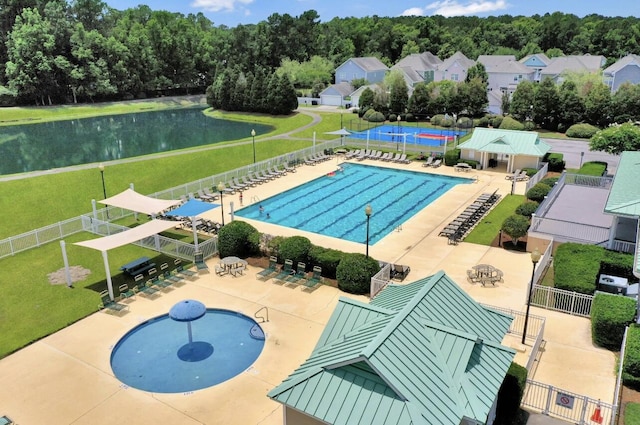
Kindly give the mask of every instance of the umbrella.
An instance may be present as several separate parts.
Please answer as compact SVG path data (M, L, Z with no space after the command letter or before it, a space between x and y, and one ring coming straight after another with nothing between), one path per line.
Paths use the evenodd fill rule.
M200 318L206 314L206 309L205 305L198 301L194 300L183 300L176 304L170 309L169 313L170 319L181 322L187 322L188 328L189 344L192 344L192 339L191 322Z
M342 142L343 136L348 136L352 134L347 130L345 128L341 128L341 129L335 131L329 132L325 132L325 134L334 135L339 135L341 138L341 145L344 143Z
M197 216L203 213L219 206L219 204L208 203L198 200L194 199L190 199L179 207L173 210L166 213L167 216L173 216L190 217Z

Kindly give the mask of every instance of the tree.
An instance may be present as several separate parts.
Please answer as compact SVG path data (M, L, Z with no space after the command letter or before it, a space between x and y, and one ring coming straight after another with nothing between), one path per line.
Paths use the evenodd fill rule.
M519 239L526 235L528 230L529 224L529 220L525 217L519 214L515 214L506 218L503 223L501 229L504 233L511 237L513 244L517 245Z
M576 85L573 81L564 81L560 87L559 92L559 121L567 128L582 121L584 116L584 104L581 97L579 96Z
M426 83L420 83L415 86L412 94L409 100L408 105L408 111L416 117L425 118L428 116L428 109L430 101L430 92Z
M545 78L538 86L534 96L533 111L533 120L544 128L554 130L557 128L557 121L559 98L556 83L551 78Z
M533 118L532 113L532 107L534 103L535 95L535 86L533 82L529 81L522 81L517 87L512 96L509 112L516 119L522 121Z
M398 70L394 70L389 73L385 79L385 83L389 89L389 110L398 113L403 113L407 107L408 103L408 89L402 72Z
M602 82L597 82L591 87L586 96L584 101L586 118L588 122L602 128L606 126L612 122L611 109L611 95L609 87Z
M590 139L590 150L599 151L603 151L608 153L617 155L625 151L636 151L640 150L640 128L631 123L624 123L624 124L612 126L598 132Z
M613 121L619 123L630 121L640 121L640 85L624 82L618 89L612 97L611 102L611 107L613 114Z
M483 115L487 108L489 102L488 101L486 86L479 76L471 80L459 83L458 88L458 95L464 106L461 111L466 111L469 115L476 117Z
M359 99L359 108L362 109L369 108L373 107L375 95L374 91L369 88L365 88L362 93Z
M465 80L467 83L477 78L480 79L481 83L485 85L485 88L488 84L488 74L485 67L482 63L478 62L469 68L467 72L467 76Z

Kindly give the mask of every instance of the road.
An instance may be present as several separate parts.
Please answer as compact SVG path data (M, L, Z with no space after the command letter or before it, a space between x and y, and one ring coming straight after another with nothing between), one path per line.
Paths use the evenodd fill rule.
M607 162L608 166L607 174L614 175L620 159L619 155L613 155L602 152L594 151L590 151L588 141L563 139L541 139L545 142L552 146L551 152L558 153L563 153L567 168L580 168L581 162L581 155L583 152L582 163L592 161L600 161Z

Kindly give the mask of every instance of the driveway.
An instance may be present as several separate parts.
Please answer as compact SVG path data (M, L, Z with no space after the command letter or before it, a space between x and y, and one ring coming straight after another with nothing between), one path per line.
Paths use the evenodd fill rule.
M608 163L608 174L615 175L619 161L619 155L613 155L602 152L589 150L589 142L583 140L561 139L541 139L552 146L551 152L558 153L563 153L567 168L580 168L582 154L582 163L592 161L602 161Z

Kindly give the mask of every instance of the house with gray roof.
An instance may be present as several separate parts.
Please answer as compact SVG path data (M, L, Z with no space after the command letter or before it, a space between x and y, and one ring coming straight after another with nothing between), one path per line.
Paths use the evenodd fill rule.
M537 132L495 129L477 127L474 131L471 138L457 147L461 150L461 158L478 161L484 169L493 164L497 167L506 167L507 173L513 173L516 169L533 168L539 169L545 154L550 151L551 146L541 140Z
M599 73L606 62L606 57L599 55L588 55L574 55L551 58L551 62L540 72L541 79L550 78L554 80L557 84L561 84L563 81L563 74L567 72L584 73Z
M534 70L533 81L537 82L541 82L541 74L542 70L546 68L550 64L551 60L543 53L538 53L534 54L528 55L518 61L529 68L531 68Z
M477 61L484 65L488 76L488 82L487 91L500 93L500 99L504 93L511 96L521 81L533 81L535 70L528 67L516 60L515 55L480 55ZM493 111L498 110L502 114L502 105L495 102L498 96L493 96L494 103L491 103L492 97L489 98L490 102L489 109Z
M352 87L350 83L344 82L342 83L334 84L328 87L319 94L321 101L319 102L323 105L339 106L343 106L347 103L350 103L349 98L354 91L353 85Z
M468 58L462 53L458 51L450 57L446 59L441 63L438 66L434 75L434 81L438 81L449 80L457 82L465 81L467 76L468 69L475 65L475 61Z
M355 58L350 58L335 69L335 84L344 83L349 83L353 80L363 78L369 83L382 82L389 68L376 57L357 57Z
M279 385L269 392L267 396L284 405L284 424L392 425L431 424L454 425L493 424L498 391L515 356L515 351L500 344L510 328L512 317L478 304L442 271L431 276L406 285L390 284L369 303L341 297L316 346L307 360Z
M434 76L437 66L443 62L438 57L429 52L425 52L418 54L410 54L391 67L392 70L399 70L402 72L408 87L411 88L417 84L423 82L428 83L434 80Z
M640 84L640 55L629 54L603 70L603 77L604 81L610 88L614 94L622 84L626 82L633 84Z

